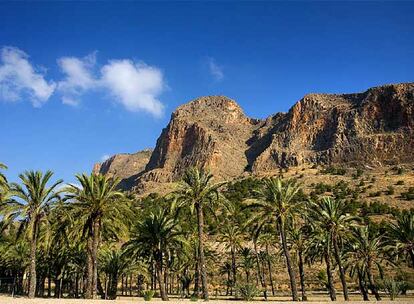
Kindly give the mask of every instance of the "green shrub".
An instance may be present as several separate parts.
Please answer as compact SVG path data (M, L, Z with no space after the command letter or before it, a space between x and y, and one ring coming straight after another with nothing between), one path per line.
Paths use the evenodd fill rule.
M345 175L347 171L346 169L341 167L336 167L330 166L326 168L322 170L321 169L321 173L325 174L338 175Z
M145 301L151 301L155 294L155 291L153 290L144 290L142 293Z
M410 187L407 192L405 192L401 193L401 197L405 199L406 200L410 200L408 201L414 200L414 187Z
M384 279L380 284L380 288L384 290L388 295L392 301L396 299L396 298L401 292L404 288L403 282L399 281L394 280L396 279L390 278L388 279Z
M190 298L190 302L191 301L195 302L198 301L198 297L196 295L192 295Z
M245 301L252 301L259 293L259 291L255 285L249 284L244 284L246 285L242 285L238 286L238 290L241 298Z
M394 187L390 185L390 186L387 187L387 192L386 190L387 195L393 195L395 192Z

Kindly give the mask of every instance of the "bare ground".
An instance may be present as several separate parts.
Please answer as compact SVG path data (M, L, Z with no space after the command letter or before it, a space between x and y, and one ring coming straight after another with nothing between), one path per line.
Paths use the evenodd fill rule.
M73 299L65 299L43 298L29 299L22 297L11 298L10 296L0 295L0 304L6 303L17 304L70 304L92 303L93 304L108 304L112 303L117 304L125 304L142 303L144 302L143 298L135 297L120 297L116 300L95 300ZM387 304L398 302L398 304L409 303L414 303L414 295L399 297L394 301L390 301L385 295L380 303ZM213 299L208 302L214 304L230 304L249 303L242 301L237 301L229 299ZM310 297L309 302L315 303L325 303L330 302L328 298L321 295L314 295ZM285 303L283 304L294 303L287 297L275 297L270 299L268 302L277 303ZM365 304L366 302L361 301L359 296L352 296L351 301L346 303L353 304ZM188 299L178 299L174 298L169 301L169 303L193 303ZM150 303L157 304L166 303L154 298ZM256 302L263 302L263 300L258 298ZM343 300L340 300L336 303L345 303ZM376 302L375 300L370 302ZM204 302L200 300L199 302Z

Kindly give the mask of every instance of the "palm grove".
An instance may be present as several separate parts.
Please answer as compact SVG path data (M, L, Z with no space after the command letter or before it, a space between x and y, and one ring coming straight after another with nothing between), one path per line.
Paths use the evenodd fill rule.
M379 301L386 291L392 298L410 288L410 275L414 267L414 211L395 212L386 222L372 221L369 206L358 201L358 195L343 185L336 185L328 192L316 190L306 195L296 180L284 180L282 176L260 179L250 178L224 183L215 183L209 172L195 168L188 169L174 191L164 196L154 194L138 199L131 193L119 191L117 180L100 175L76 175L77 183L66 185L60 180L55 180L52 172L26 171L19 176L19 183L9 183L4 174L7 167L0 163L0 196L1 228L0 241L0 291L31 297L75 297L113 299L120 295L140 295L149 299L154 293L166 301L172 296L208 299L212 297L223 296L249 299L279 295L289 292L293 300L307 300L310 291L323 290L334 301L340 296L349 301L350 293L359 293L364 300L374 297Z

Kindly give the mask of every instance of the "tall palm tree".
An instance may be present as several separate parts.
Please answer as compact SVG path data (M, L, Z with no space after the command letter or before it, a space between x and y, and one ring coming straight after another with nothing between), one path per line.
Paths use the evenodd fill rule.
M208 301L209 297L205 260L204 239L204 221L205 212L209 209L211 210L220 203L225 203L226 201L219 191L219 188L225 183L213 183L212 181L213 175L204 170L192 167L185 172L178 189L174 193L174 195L179 207L186 207L190 209L192 213L196 212L198 227L198 262L201 279L203 294L203 298Z
M130 202L125 197L123 193L117 190L119 180L110 178L106 176L93 174L89 175L81 174L75 176L80 185L71 184L65 189L67 197L70 203L68 207L72 213L75 225L83 231L82 236L86 240L87 246L87 275L85 295L86 298L95 298L97 291L97 283L98 279L97 275L98 265L97 255L99 246L103 236L116 240L126 231L128 222L131 216Z
M369 226L363 226L361 227L356 227L352 229L352 237L349 242L349 246L344 258L348 263L352 271L360 271L361 275L366 273L369 283L370 288L377 301L381 300L376 283L375 283L373 275L373 267L375 267L382 273L382 263L386 261L385 254L385 248L386 248L383 236L375 234Z
M9 220L14 219L18 219L20 223L19 231L27 233L30 244L29 286L28 293L29 298L35 298L36 282L36 258L39 230L41 225L46 222L46 217L52 204L56 202L59 197L56 191L58 185L62 183L62 180L58 180L50 186L47 186L53 174L50 170L43 173L39 171L27 171L19 175L22 185L13 182L11 187L15 200L9 202L5 210L6 215L5 218Z
M350 227L356 223L357 217L350 214L349 211L349 204L345 202L347 201L325 197L317 202L309 201L309 213L313 223L317 225L328 233L333 249L334 256L339 269L340 278L343 290L344 299L348 302L349 296L345 273L342 261L340 245L342 240L349 232Z
M146 257L147 259L155 261L156 274L160 290L160 294L163 301L168 301L169 299L167 294L165 278L165 258L167 253L171 248L180 246L185 243L184 239L176 221L173 217L169 215L165 209L158 208L134 226L131 233L131 239L124 244L125 253L135 258Z
M332 272L331 257L331 239L329 234L326 230L322 229L318 226L312 225L312 229L309 236L309 241L308 245L305 250L305 255L306 259L309 263L313 263L317 259L324 260L326 267L326 284L324 284L328 290L331 301L336 301L336 291L334 285L334 281Z
M395 223L390 223L387 228L388 232L388 240L396 256L405 256L407 261L410 260L411 262L411 267L414 268L414 212L404 212L397 218Z
M307 301L306 289L305 282L304 259L304 252L307 246L308 246L307 242L309 235L308 230L309 232L309 227L303 224L300 224L296 221L290 221L288 229L288 238L290 243L292 247L296 252L299 270L300 283L301 285L302 301Z
M237 274L236 255L237 251L241 248L241 242L243 238L243 233L241 228L237 224L230 220L226 220L224 224L220 228L220 234L218 240L227 244L228 248L230 249L231 263L231 285L232 289L236 286L237 282Z
M279 232L283 251L285 257L289 275L292 295L292 298L295 302L299 300L296 281L296 272L292 264L291 256L288 247L286 236L286 220L295 213L293 212L302 204L297 199L297 195L301 187L294 180L284 181L279 178L268 178L264 180L263 186L256 190L255 191L256 197L247 202L249 207L257 209L258 211L248 222L256 222L260 227L260 223L266 223L270 221L275 221Z

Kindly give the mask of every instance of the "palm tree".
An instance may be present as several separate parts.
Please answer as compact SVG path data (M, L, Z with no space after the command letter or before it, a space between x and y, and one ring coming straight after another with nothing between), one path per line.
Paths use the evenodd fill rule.
M103 236L116 240L126 231L127 225L131 215L130 202L125 198L123 193L117 190L119 180L100 175L91 174L91 175L82 174L75 176L80 185L71 184L65 190L67 193L67 198L71 203L67 205L71 212L76 226L83 231L82 238L87 240L87 274L85 296L87 298L96 298L97 284L98 279L97 275L98 265L97 255L99 246Z
M120 276L125 274L134 267L136 263L127 256L122 249L112 248L108 248L102 251L99 258L101 270L106 274L104 298L107 299L116 299L117 293L117 288Z
M300 280L302 296L302 301L307 301L306 288L305 283L304 260L304 252L307 246L308 246L307 241L309 235L308 234L309 227L303 224L300 224L295 221L291 221L288 230L288 238L290 243L292 247L296 252L298 263Z
M20 223L19 231L25 231L28 235L30 246L29 285L28 294L29 298L35 298L36 280L36 258L39 230L41 225L46 222L46 217L52 204L56 202L59 197L56 191L57 186L62 183L61 179L49 186L47 186L53 174L50 170L44 173L37 171L27 171L19 175L22 186L14 182L11 187L12 193L17 199L9 202L5 209L6 218L9 220L19 219Z
M344 257L348 264L352 272L357 272L361 279L363 278L363 274L366 274L368 278L370 289L375 296L377 301L382 300L379 294L377 285L375 283L372 271L374 266L382 273L382 268L381 264L385 261L385 244L383 236L373 234L373 232L370 226L363 226L361 227L357 227L352 230L352 237L349 242L348 249ZM360 285L364 285L363 282L360 281Z
M164 260L167 253L171 248L180 246L185 243L176 221L165 209L158 208L134 226L131 232L131 239L124 244L125 252L132 257L136 258L145 257L150 260L154 260L155 262L156 274L160 290L160 294L163 301L167 301L169 300L166 289Z
M333 247L334 256L339 269L340 278L343 290L344 299L348 302L349 297L346 279L341 256L340 243L343 237L349 232L349 228L356 222L357 218L349 213L349 205L343 200L334 199L326 197L317 202L309 201L309 214L314 224L318 225L321 229L326 231L329 234L330 242Z
M325 280L325 275L323 279L323 283L328 290L331 301L336 301L336 293L334 285L334 281L332 272L331 259L331 239L329 234L326 230L320 229L320 227L312 225L312 229L309 236L309 244L304 253L305 253L306 260L310 263L312 263L317 259L324 260L326 267L326 283Z
M405 256L407 261L411 259L411 267L414 268L414 212L404 212L397 218L395 223L390 223L387 228L388 232L388 239L391 246L397 257L401 255Z
M7 179L5 175L0 171L0 208L10 200L12 194L11 191L10 186ZM0 170L7 169L7 166L2 163L0 163ZM1 208L0 210L1 212Z
M226 201L219 191L219 188L225 183L219 183L213 184L212 179L213 177L210 173L198 168L192 167L185 172L178 189L174 193L174 195L179 207L186 207L190 209L192 213L195 211L197 216L198 230L198 267L200 272L204 299L208 301L209 295L205 261L204 242L204 218L206 209L212 210L219 203L225 203Z
M232 273L231 281L231 285L232 289L236 286L237 280L236 252L241 248L241 242L243 238L243 234L242 231L238 225L227 219L224 224L220 229L220 234L218 238L219 241L226 243L230 250L231 260L231 275ZM234 217L230 214L230 218Z
M292 296L293 301L299 301L296 280L296 272L292 264L292 261L286 238L286 222L289 217L293 215L294 211L301 203L296 199L300 188L298 184L295 181L291 180L285 182L278 178L268 178L264 180L264 185L255 191L256 197L248 201L248 207L255 208L259 211L248 221L258 223L259 227L262 223L266 223L271 220L276 222L282 244L283 253L284 253L288 270L290 281Z

